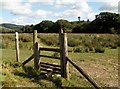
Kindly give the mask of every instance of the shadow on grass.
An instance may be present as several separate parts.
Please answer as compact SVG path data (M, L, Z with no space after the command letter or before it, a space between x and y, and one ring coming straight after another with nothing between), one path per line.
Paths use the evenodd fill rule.
M59 87L57 88L61 87L62 83L61 85L61 80L56 78L57 79L53 78L55 79L51 78L47 78L46 73L44 73L40 71L36 71L33 67L29 66L24 66L23 69L23 71L20 71L18 70L14 72L14 75L21 77L30 79L33 83L37 83L39 85L43 87L48 87L52 85L52 88L54 86L55 87Z

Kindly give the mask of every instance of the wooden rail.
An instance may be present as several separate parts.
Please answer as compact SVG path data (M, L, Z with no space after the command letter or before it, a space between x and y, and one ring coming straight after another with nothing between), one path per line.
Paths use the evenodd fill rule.
M45 51L49 51L60 52L60 49L56 48L39 48L39 50Z
M30 61L34 58L34 54L32 54L27 60L22 63L24 65Z
M72 58L71 60L68 56L67 59L79 72L92 84L96 89L100 89L100 86L87 74L81 67L77 66L77 64L76 63L72 61Z
M40 68L41 71L45 71L50 72L52 71L45 68ZM61 73L57 71L53 71L53 74L61 74Z
M40 57L43 57L56 59L60 59L60 57L49 56L45 55L40 55Z
M61 71L61 69L60 68L52 67L54 66L45 65L41 65L41 67L53 69L56 71Z
M44 65L43 64L51 66L58 67L60 68L62 66L59 65L46 63L44 62L40 62L40 65Z

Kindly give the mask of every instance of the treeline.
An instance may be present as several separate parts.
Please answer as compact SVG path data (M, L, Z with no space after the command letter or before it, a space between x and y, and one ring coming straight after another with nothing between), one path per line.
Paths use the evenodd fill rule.
M69 21L62 19L58 20L55 22L47 20L45 20L35 25L29 25L23 26L20 30L20 32L24 32L29 33L34 31L32 30L38 30L38 32L43 33L58 33L60 28L62 27L60 26L62 26L65 32L72 33L108 33L119 34L120 32L120 14L113 13L107 12L101 12L100 14L95 16L96 17L93 21L89 21L89 19L86 21L81 21L79 16L78 18L78 21L69 22Z

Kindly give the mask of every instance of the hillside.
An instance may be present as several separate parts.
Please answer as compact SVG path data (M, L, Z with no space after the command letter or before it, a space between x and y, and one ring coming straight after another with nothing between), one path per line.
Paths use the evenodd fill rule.
M5 28L12 29L19 29L23 27L22 25L18 25L9 23L3 23L1 24L0 25L1 26Z

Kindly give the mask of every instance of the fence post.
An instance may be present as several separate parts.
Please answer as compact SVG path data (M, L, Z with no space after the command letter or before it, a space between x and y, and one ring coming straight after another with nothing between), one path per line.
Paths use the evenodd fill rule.
M18 32L15 32L15 42L16 54L16 60L18 63L19 59L19 41Z
M64 79L65 78L69 79L69 74L68 67L68 63L66 58L68 54L67 41L67 34L63 32L63 30L61 27L59 34L60 50L60 57L61 63L60 61L61 65L61 75Z
M37 36L37 30L34 30L33 35L33 39L34 51L34 67L37 71L39 68L39 46Z

